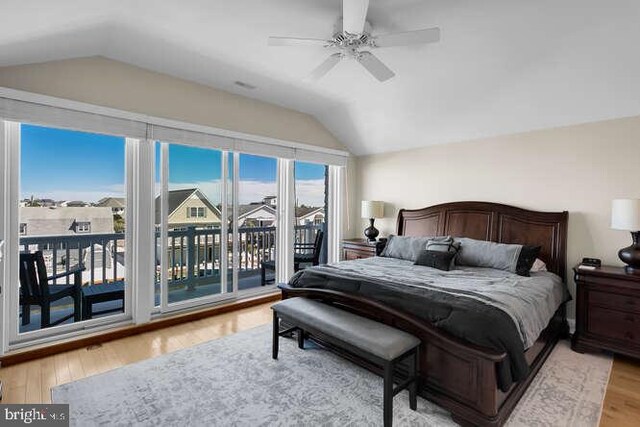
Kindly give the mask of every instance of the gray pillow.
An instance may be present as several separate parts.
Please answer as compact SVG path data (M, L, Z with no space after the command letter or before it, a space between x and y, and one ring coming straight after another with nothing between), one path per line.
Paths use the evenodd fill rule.
M492 268L511 272L515 274L522 246L515 244L505 244L479 240L468 238L455 238L454 240L461 244L459 253L454 262L458 265Z
M426 248L426 244L430 237L420 237L400 236L390 235L381 256L385 257L396 258L413 261L415 262L420 252Z

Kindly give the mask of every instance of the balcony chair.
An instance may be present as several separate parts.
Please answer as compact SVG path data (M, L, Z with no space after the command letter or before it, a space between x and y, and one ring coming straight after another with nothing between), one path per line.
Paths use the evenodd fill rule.
M314 243L298 243L294 244L294 273L304 268L309 264L315 266L319 265L319 260L324 234L323 230L318 230ZM275 263L274 259L269 261L262 261L261 266L261 285L263 286L268 282L276 281L274 279L266 280L266 270L275 271ZM305 251L309 253L298 253L298 251Z
M81 321L81 299L82 295L81 288L83 266L75 269L48 277L43 254L40 250L34 253L20 253L20 297L19 302L22 312L22 326L30 324L30 305L37 305L41 306L41 329L59 324L73 317L75 322ZM66 297L71 297L74 301L74 312L51 323L51 303ZM67 277L73 275L73 284L65 285L59 285L49 284L50 281Z

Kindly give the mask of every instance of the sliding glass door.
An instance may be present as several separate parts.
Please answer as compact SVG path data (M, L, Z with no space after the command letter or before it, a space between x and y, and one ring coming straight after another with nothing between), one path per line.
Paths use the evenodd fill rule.
M248 291L270 286L273 287L276 267L276 236L278 203L276 178L277 172L277 159L273 158L246 154L238 154L239 162L238 179L237 240L237 261L238 271L237 278L239 291Z
M227 296L234 296L229 292L227 272L229 260L228 238L229 220L228 209L229 205L226 174L227 154L219 150L167 143L156 143L156 196L155 200L156 258L156 271L155 304L164 310L209 302Z

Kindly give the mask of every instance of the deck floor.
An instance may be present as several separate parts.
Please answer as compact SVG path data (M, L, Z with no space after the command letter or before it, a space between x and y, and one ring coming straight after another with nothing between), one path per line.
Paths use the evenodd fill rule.
M207 296L216 295L220 293L220 283L211 283L213 284L199 285L194 289L190 290L185 287L178 289L170 289L169 294L169 303L179 302ZM71 298L66 298L52 303L51 318L52 322L73 313L73 302ZM239 292L247 290L261 287L261 278L259 272L239 278L238 285ZM122 309L122 301L111 301L102 303L94 304L93 308L95 312L106 311L111 311L105 314L92 316L95 318L113 315L119 312L114 310ZM31 311L30 322L26 325L19 323L20 333L34 331L40 329L40 310L38 306L32 306ZM160 295L156 292L155 300L156 307L160 304ZM69 324L74 323L72 318L62 323ZM273 275L267 274L267 279L273 278ZM273 286L273 282L270 282L270 286Z

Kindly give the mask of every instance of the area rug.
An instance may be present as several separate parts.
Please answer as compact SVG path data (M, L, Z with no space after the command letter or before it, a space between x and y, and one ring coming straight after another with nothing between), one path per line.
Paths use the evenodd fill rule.
M271 360L271 326L262 326L257 328L56 387L52 391L53 403L70 403L71 425L78 426L132 425L151 426L367 426L382 425L382 379L375 375L317 346L300 351L293 339L282 339L279 360ZM578 354L571 351L566 342L561 342L556 348L515 410L507 425L514 426L597 426L611 364L611 357ZM420 398L417 411L409 410L408 395L406 390L394 398L394 426L456 426L446 410Z

